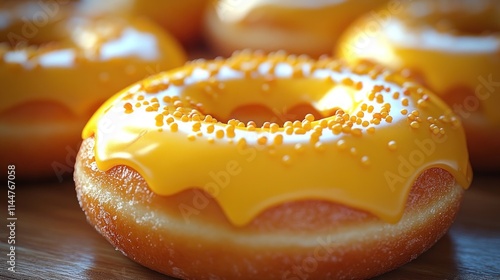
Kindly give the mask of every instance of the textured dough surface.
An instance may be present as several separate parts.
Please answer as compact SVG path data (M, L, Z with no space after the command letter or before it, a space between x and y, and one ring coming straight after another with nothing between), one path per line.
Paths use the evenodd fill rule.
M210 198L188 219L183 218L178 206L187 205L196 206L193 199L201 192L187 191L168 197L158 196L151 191L142 177L136 171L124 166L118 166L105 172L98 170L93 154L94 138L83 141L77 160L75 178L78 198L89 222L115 247L133 260L147 267L169 275L185 279L301 279L306 276L310 279L366 278L378 275L398 267L410 261L432 246L447 230L453 221L459 207L463 191L448 172L437 168L427 170L416 181L409 195L404 215L398 224L389 224L368 213L333 203L320 201L299 201L285 204L266 210L245 227L235 227L229 223L215 201Z

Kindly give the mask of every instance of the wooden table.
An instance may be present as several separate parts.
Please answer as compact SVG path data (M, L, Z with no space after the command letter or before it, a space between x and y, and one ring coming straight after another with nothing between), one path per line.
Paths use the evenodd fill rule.
M87 223L76 199L73 181L33 185L18 183L16 190L16 273L8 272L6 259L9 249L7 238L9 234L5 229L8 224L6 206L2 207L1 216L3 223L1 227L1 279L171 279L134 263L113 248ZM500 279L500 175L494 176L476 176L470 190L466 192L466 196L457 220L448 234L431 249L416 260L394 271L378 278L385 279ZM5 195L1 200L3 205L7 199Z

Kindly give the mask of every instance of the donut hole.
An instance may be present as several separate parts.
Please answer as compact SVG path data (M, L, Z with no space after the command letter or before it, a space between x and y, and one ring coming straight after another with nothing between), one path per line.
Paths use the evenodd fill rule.
M281 126L287 121L302 121L307 114L312 114L317 119L323 118L324 116L310 104L299 104L289 108L283 108L282 110L272 109L269 107L262 104L250 104L237 107L230 113L229 119L236 119L246 123L250 121L255 122L258 126L262 126L266 122L275 123Z
M437 20L434 24L435 29L442 33L450 33L455 35L474 36L482 36L500 33L500 27L498 23L494 19L489 17L484 17L471 16L463 18L450 17Z
M214 117L220 122L226 123L233 119L246 123L253 121L258 128L266 123L274 123L284 127L285 122L303 121L308 114L312 115L316 121L333 116L340 110L349 113L358 105L354 98L359 90L351 85L347 86L342 84L333 83L328 79L311 79L278 79L269 84L263 79L255 79L249 82L244 80L225 81L215 94L212 90L207 94L205 85L201 83L184 91L185 96L189 97L191 101L201 105L197 108L202 114Z
M409 5L409 16L407 20L418 26L424 23L441 33L465 36L482 36L500 33L500 23L498 19L500 11L497 6L497 1L492 0L474 1L467 2L461 1L442 0L438 1L432 0L426 1L416 1Z

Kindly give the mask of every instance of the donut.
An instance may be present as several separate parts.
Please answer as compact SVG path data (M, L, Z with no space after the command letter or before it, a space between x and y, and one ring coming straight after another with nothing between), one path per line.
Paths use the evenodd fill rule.
M148 18L161 26L179 40L182 44L191 46L200 41L201 35L201 24L204 10L207 5L209 0L194 0L172 1L140 0L110 0L106 1L94 0L82 0L80 9L85 13L89 13L94 15L99 14L130 14Z
M356 21L341 38L336 53L350 63L355 63L359 60L370 60L398 70L403 70L412 78L419 81L437 94L462 118L467 137L472 166L475 170L486 171L500 171L500 113L496 107L500 102L500 24L498 20L500 13L500 5L498 1L491 0L469 1L433 0L425 1L419 0L383 8L378 13L385 19L377 23L373 21L370 15L365 16Z
M266 55L261 52L243 51L227 59L197 60L177 69L162 73L139 82L118 93L99 108L82 132L84 139L76 161L74 177L78 200L90 224L118 250L136 262L165 274L183 279L318 279L365 278L384 273L413 259L430 247L445 233L455 217L464 191L470 185L471 175L465 137L459 118L434 94L400 75L369 64L349 68L339 61L328 58L317 60L280 52Z
M81 141L80 134L85 124L99 106L107 99L118 91L133 83L157 72L182 65L185 60L185 54L178 43L158 27L145 20L129 18L111 18L91 19L67 14L51 23L37 20L43 16L51 17L46 7L39 6L34 18L20 17L13 17L8 23L12 25L13 29L6 28L5 37L0 38L0 77L2 77L2 101L0 105L0 151L2 155L0 162L3 166L15 164L18 177L28 179L61 177L72 174L75 158ZM51 6L54 14L65 13L64 7ZM5 9L0 13L6 13L13 10Z
M210 46L220 55L230 55L233 51L248 48L259 50L272 51L285 50L291 53L299 54L306 54L317 57L323 54L330 54L340 34L356 17L388 1L386 0L365 1L356 0L343 1L331 0L312 1L302 0L296 0L290 1L276 0L254 1L256 0L243 1L219 0L210 5L205 13L205 33Z

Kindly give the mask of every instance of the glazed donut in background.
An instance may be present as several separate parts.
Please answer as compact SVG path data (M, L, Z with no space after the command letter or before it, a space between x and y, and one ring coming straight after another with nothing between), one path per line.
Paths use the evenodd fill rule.
M81 130L92 114L105 100L118 91L133 83L157 72L182 65L185 61L185 54L178 43L157 26L143 19L121 18L107 18L93 19L71 16L67 14L66 18L47 26L42 25L36 26L39 32L29 37L22 37L24 33L17 33L17 28L4 34L14 34L21 37L0 37L0 69L2 100L0 104L0 137L1 165L15 164L18 177L23 179L46 177L54 178L61 170L71 175L73 164L70 157L74 161L80 140ZM11 20L12 26L21 26L18 22ZM20 38L24 40L10 40L10 38ZM26 22L26 18L17 20ZM11 11L2 9L3 13ZM36 25L37 21L28 23Z
M413 259L433 245L448 229L457 213L463 192L470 185L471 175L465 137L459 118L434 94L400 75L369 64L359 64L351 69L332 59L313 60L280 52L267 55L244 51L228 59L196 60L180 68L151 77L129 87L108 100L91 119L83 131L84 141L77 157L74 176L78 199L89 221L112 245L134 261L165 274L184 279L306 279L368 278L389 271Z
M24 0L4 0L0 2L0 42L8 42L13 46L25 46L28 40L33 44L42 43L36 39L43 38L47 41L52 40L52 36L56 35L52 31L55 25L69 16L75 8L74 1L65 0L46 2L42 1Z
M176 37L179 41L185 45L192 45L199 42L201 35L201 24L204 10L208 4L208 0L185 0L179 1L165 0L161 1L151 0L109 0L105 1L95 0L81 0L81 5L80 10L86 13L95 15L118 14L133 14L131 15L146 17L161 26L170 33Z
M436 93L462 118L467 137L472 166L477 170L486 171L500 171L500 112L497 108L500 103L500 20L500 2L492 0L469 1L433 0L424 1L420 0L409 2L390 13L386 7L381 13L389 14L384 21L374 25L369 14L354 23L340 40L337 55L351 63L361 60L371 60L396 69L405 69L409 76L419 80Z
M375 8L388 1L385 0L376 0L372 1L358 0L339 1L335 0L322 0L318 1L298 0L288 1L282 0L244 1L220 0L213 2L206 11L205 20L205 30L208 41L217 54L228 56L235 50L251 48L259 50L272 51L285 50L291 53L300 54L307 54L311 56L318 57L323 54L330 54L341 32L358 16Z

